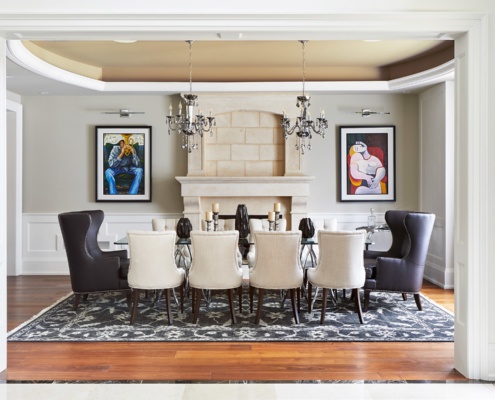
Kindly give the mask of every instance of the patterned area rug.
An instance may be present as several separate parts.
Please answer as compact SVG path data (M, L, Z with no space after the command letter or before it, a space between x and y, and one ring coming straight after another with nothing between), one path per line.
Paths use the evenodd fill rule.
M171 326L167 325L165 302L162 298L155 305L152 299L141 299L136 321L132 327L129 323L130 314L127 308L125 296L121 294L100 294L90 295L87 301L80 304L77 312L72 311L73 294L68 296L9 333L7 341L219 341L437 341L454 341L454 322L452 314L424 296L422 297L423 311L418 311L412 296L405 302L400 294L384 293L372 293L368 312L364 314L365 325L359 324L358 316L354 311L354 302L340 295L337 307L328 300L325 324L319 325L321 301L317 300L312 313L308 313L306 300L301 299L300 325L295 325L289 299L282 308L278 292L266 293L260 325L254 325L254 314L249 313L248 293L244 293L243 312L239 314L237 303L237 325L231 323L227 297L222 292L214 292L209 306L203 299L198 324L192 324L190 301L186 300L184 314L180 313L174 303L172 310L174 322Z

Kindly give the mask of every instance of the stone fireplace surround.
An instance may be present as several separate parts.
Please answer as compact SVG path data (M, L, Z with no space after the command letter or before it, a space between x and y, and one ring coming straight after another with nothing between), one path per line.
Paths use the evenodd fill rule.
M302 175L300 152L295 150L297 138L294 134L285 141L285 156L283 168L273 168L273 174L280 173L280 175L250 176L211 176L211 169L207 168L211 157L207 157L209 144L212 139L202 138L200 148L188 154L188 171L186 176L175 178L181 183L181 193L184 204L184 216L190 219L194 229L199 230L206 211L211 211L212 203L220 203L220 214L229 215L234 215L238 204L246 204L249 214L267 215L268 211L273 211L273 203L280 202L282 216L287 219L289 229L297 229L300 219L307 216L310 182L315 178ZM295 105L296 94L250 94L200 95L199 100L203 108L212 110L213 115L231 112L252 114L256 112L274 114L278 120L284 109L291 118L295 118L299 111Z

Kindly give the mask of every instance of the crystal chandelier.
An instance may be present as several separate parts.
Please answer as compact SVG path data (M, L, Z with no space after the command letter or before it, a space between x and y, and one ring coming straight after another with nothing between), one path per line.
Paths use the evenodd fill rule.
M192 45L193 41L186 41L189 45L189 94L181 94L181 98L184 100L185 108L185 114L182 114L182 100L179 104L178 114L173 116L172 104L169 108L169 114L166 118L166 122L168 126L168 134L170 135L171 131L175 131L182 136L182 140L181 149L187 149L189 153L198 148L197 136L202 137L204 133L210 132L212 136L212 127L215 126L215 120L210 110L210 115L206 118L202 113L201 109L196 115L193 107L198 107L197 95L192 94Z
M284 131L284 138L286 139L295 132L300 139L300 144L295 144L296 150L300 150L303 155L305 152L305 148L311 151L311 146L312 132L320 135L324 138L326 128L328 128L328 122L325 116L325 112L321 108L320 115L316 120L316 124L312 119L308 109L310 105L310 97L305 95L305 45L307 41L301 40L303 57L302 61L303 78L302 82L303 86L302 95L297 97L296 107L301 107L301 112L299 117L297 117L295 125L291 127L289 118L283 110L281 125ZM306 146L306 139L308 139L308 142Z

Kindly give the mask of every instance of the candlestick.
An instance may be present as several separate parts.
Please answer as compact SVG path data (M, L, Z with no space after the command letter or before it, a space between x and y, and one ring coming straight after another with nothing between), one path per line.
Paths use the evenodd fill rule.
M212 210L215 214L215 212L218 213L219 213L219 203L213 203L212 206Z
M218 229L218 219L219 213L217 212L213 212L214 231L217 231Z
M273 229L274 221L270 220L268 221L269 225L269 231L273 231Z
M210 232L211 230L211 222L213 221L209 220L206 220L207 226L207 232Z
M275 231L278 231L279 230L278 225L279 227L279 217L280 213L279 211L275 211L275 216L274 227Z

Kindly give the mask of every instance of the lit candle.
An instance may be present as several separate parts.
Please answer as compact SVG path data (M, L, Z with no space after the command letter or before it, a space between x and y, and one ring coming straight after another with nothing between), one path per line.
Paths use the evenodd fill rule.
M271 221L275 221L275 212L273 211L269 211L268 214L268 220Z
M205 220L208 221L212 221L212 213L211 211L207 211L206 214Z
M276 212L280 212L281 210L281 203L277 202L279 203L274 203L274 211Z
M169 115L172 116L173 109L172 104L170 104L169 109Z
M179 114L183 113L182 112L182 104L183 103L179 102Z
M212 206L212 211L216 213L220 212L219 211L219 203L213 203Z
M286 113L284 108L283 113L283 118L286 118Z

